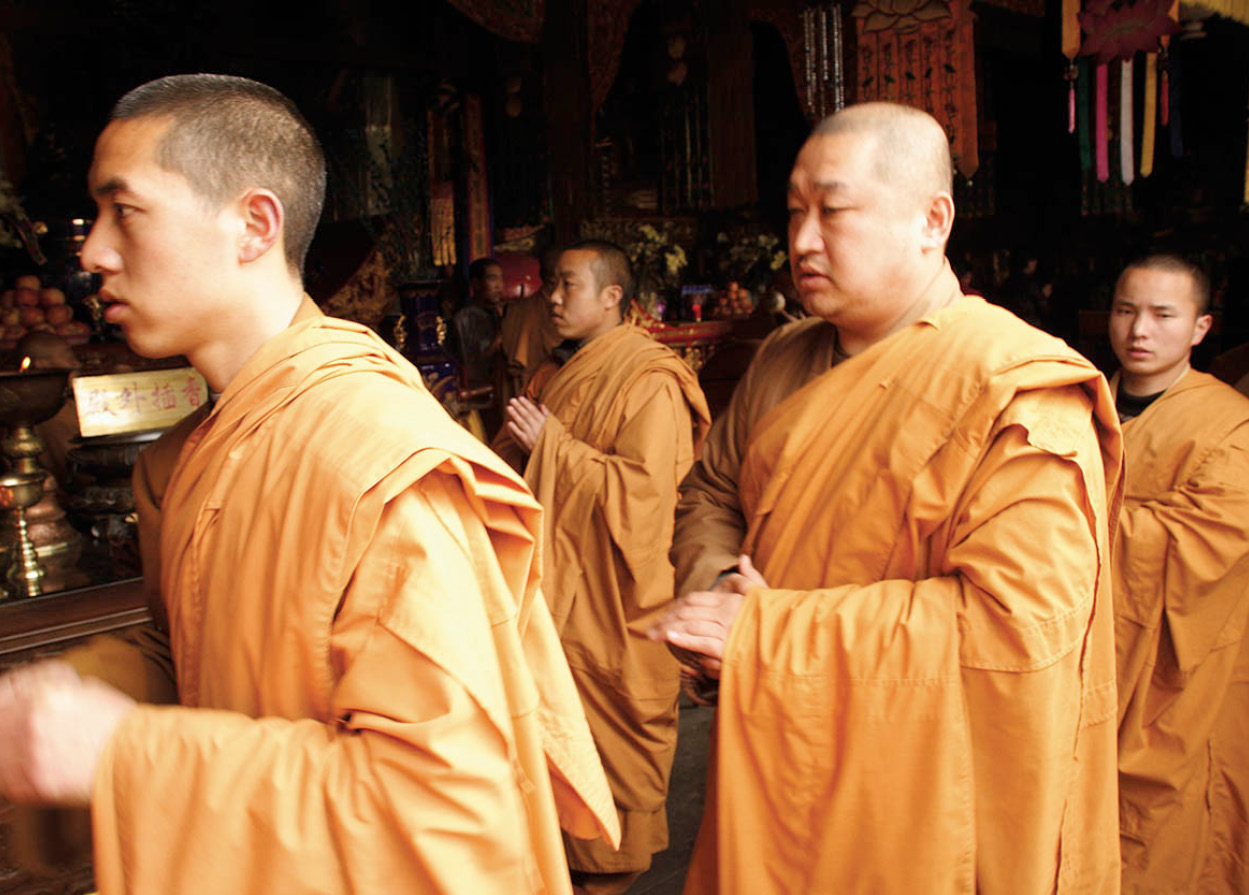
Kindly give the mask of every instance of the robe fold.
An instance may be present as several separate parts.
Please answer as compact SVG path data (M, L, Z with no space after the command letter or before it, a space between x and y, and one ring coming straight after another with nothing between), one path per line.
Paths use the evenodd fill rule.
M716 420L699 457L681 487L672 552L676 575L676 594L709 589L721 572L736 567L746 525L736 487L747 440L759 420L775 405L830 368L834 360L835 328L819 318L808 318L775 330L764 342L736 388L726 412Z
M297 323L267 342L241 369L208 417L187 439L164 495L160 574L181 706L142 706L121 723L102 755L92 800L97 881L102 892L569 892L559 826L581 836L618 835L610 795L538 584L535 550L541 511L516 476L447 417L408 364L361 326L321 317Z
M1249 400L1207 374L1190 371L1139 415L1123 424L1126 459L1125 497L1114 557L1117 655L1118 661L1120 803L1124 893L1249 893L1249 640L1244 636L1249 612Z
M565 365L543 367L532 379L529 395L551 411L525 467L525 476L545 512L544 588L622 819L622 844L617 852L598 842L568 841L571 868L596 874L646 870L653 854L667 846L665 801L676 742L679 669L668 648L645 638L651 615L673 598L673 570L668 557L678 485L692 463L710 423L706 403L692 370L674 353L632 325L621 325L583 345ZM515 443L503 435L497 442L505 456L520 459Z
M1114 648L1108 547L1121 493L1121 443L1113 404L1101 373L1065 345L976 297L967 296L822 373L764 414L749 434L737 481L747 532L742 546L769 584L747 593L725 647L708 802L685 889L686 893L1117 893ZM767 387L769 370L758 363L747 381ZM958 293L949 271L932 287Z

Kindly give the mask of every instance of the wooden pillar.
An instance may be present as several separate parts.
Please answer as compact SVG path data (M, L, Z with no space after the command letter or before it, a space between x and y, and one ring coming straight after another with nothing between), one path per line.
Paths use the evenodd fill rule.
M712 197L714 208L729 208L754 204L758 199L755 148L755 126L753 102L753 48L747 0L712 0L704 5L701 17L706 29L708 69L708 104Z
M586 57L586 0L547 0L543 35L544 89L554 232L557 243L567 243L579 237L579 224L590 216L592 203L590 160L592 156L593 126L589 78Z

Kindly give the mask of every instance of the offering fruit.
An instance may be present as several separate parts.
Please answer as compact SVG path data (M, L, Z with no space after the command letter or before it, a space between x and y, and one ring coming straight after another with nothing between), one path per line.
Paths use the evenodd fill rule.
M73 310L66 304L47 306L44 310L46 321L55 326L61 326L70 322L73 320Z
M45 307L62 306L66 304L66 297L64 293L61 289L53 287L48 287L39 290L40 304Z
M89 341L92 331L90 325L74 319L75 312L63 290L53 286L43 287L38 276L29 274L15 278L12 288L0 292L0 348L13 349L20 338L30 332L36 331L54 333L73 345L81 345Z

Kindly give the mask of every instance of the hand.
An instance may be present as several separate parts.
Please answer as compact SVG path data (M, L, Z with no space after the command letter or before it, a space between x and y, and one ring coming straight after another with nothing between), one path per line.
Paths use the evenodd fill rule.
M687 668L697 662L695 670L714 678L719 677L725 647L732 625L740 611L744 596L751 588L767 585L763 577L753 566L749 557L743 554L739 559L738 571L723 578L714 585L711 591L692 592L675 601L671 609L649 630L648 635L652 640L669 643Z
M710 588L714 592L746 594L752 587L764 587L768 586L762 574L758 572L747 554L740 554L738 560L738 571L724 575Z
M95 678L81 678L67 663L52 661L25 666L0 677L0 793L15 803L89 806L99 758L114 730L137 705L131 698Z
M528 453L532 452L549 415L549 409L544 405L540 405L523 395L509 400L506 410L506 428L514 440Z

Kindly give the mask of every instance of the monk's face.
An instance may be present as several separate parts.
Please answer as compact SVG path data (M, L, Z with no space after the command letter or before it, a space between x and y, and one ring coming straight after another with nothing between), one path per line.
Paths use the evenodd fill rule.
M811 137L800 152L791 175L788 198L790 259L794 281L805 310L850 332L877 332L902 315L905 303L914 299L913 290L907 286L920 263L924 209L914 196L880 179L873 166L874 136L860 132Z
M133 351L143 356L160 357L191 353L231 316L221 297L228 292L242 231L239 220L226 209L216 210L192 189L184 175L160 167L155 155L169 123L163 118L140 118L111 122L98 139L89 177L89 188L98 208L96 221L81 253L83 267L102 276L101 300L106 302L105 321L120 325Z
M1133 390L1137 394L1151 394L1169 387L1188 367L1191 349L1202 341L1212 322L1210 314L1200 314L1191 276L1187 272L1142 268L1127 270L1117 286L1110 315L1109 334L1113 349L1127 378L1151 391Z
M561 338L587 341L610 330L620 322L619 303L619 287L599 287L594 266L597 254L590 250L570 250L561 254L557 267L555 287L549 299L552 320L556 331Z

